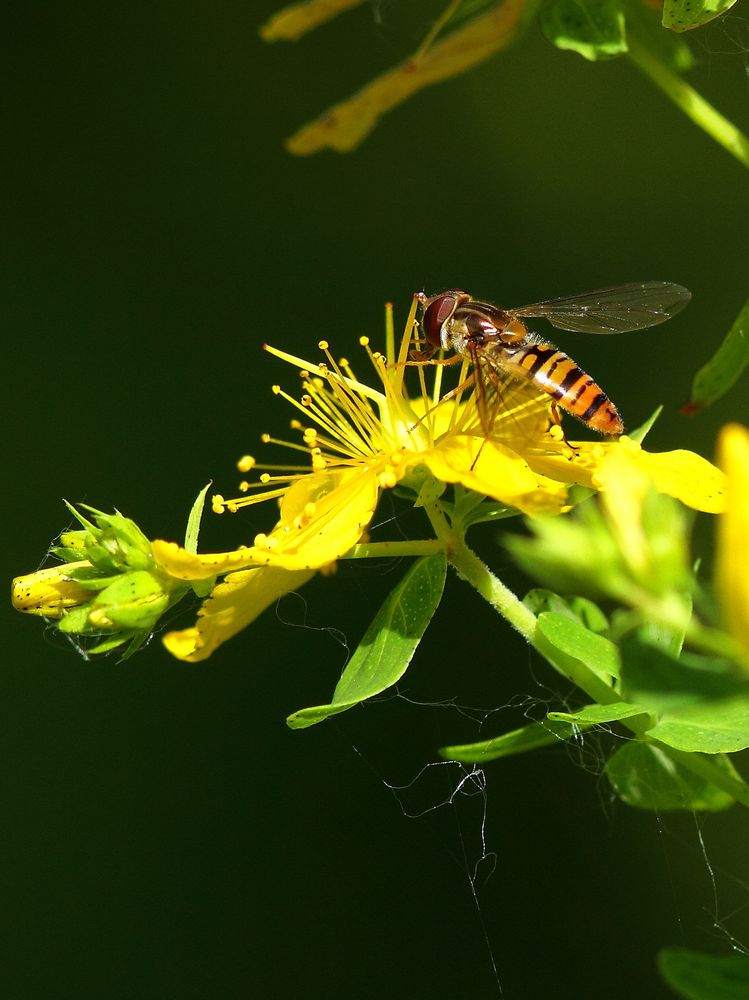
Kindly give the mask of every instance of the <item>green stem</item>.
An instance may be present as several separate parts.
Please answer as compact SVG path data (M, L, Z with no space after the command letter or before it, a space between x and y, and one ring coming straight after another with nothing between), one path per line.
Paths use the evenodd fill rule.
M531 644L535 642L536 626L536 618L515 594L500 581L465 543L462 537L454 532L437 503L423 505L425 510L446 553L448 559L460 576L473 586L482 597Z
M628 55L641 71L675 103L693 122L710 136L746 167L749 168L749 139L732 123L647 48L634 38L631 31L628 35Z
M426 540L402 541L392 541L372 543L364 543L355 545L341 558L352 559L386 557L422 556L435 554L442 551L444 547L443 543L437 539L428 539Z

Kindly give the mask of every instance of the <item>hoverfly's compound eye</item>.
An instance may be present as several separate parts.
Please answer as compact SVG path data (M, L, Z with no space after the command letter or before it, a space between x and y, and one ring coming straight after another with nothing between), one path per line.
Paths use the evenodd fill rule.
M425 309L422 319L422 325L424 336L432 347L439 348L443 346L441 338L442 328L445 321L449 319L455 310L458 300L455 293L445 293L434 298Z

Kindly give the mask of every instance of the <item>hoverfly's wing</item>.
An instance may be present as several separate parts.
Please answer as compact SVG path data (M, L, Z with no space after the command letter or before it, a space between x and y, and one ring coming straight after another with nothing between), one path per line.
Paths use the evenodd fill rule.
M520 317L542 317L558 328L571 331L598 334L615 334L647 328L665 322L684 308L691 298L691 293L681 285L665 282L641 282L600 289L574 296L554 299L508 311L513 315Z
M527 437L529 443L538 439L538 424L544 429L548 426L550 397L524 378L519 378L502 365L501 360L479 351L473 351L472 355L475 401L482 429L486 437L497 435L498 421L505 426L508 437L517 443L519 438Z

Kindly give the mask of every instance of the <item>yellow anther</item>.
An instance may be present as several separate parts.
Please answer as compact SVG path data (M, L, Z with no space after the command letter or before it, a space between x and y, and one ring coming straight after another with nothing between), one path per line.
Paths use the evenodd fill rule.
M310 406L312 402L312 397L308 394L304 394L300 400L301 404L306 407Z
M238 488L240 492L245 493L250 489L250 484L247 480L242 480L239 484Z
M261 435L261 443L266 444L268 444L271 440L271 436L270 434L266 432Z
M359 342L360 346L365 347L369 345L369 339L367 336L363 336L359 338Z
M281 390L281 386L276 384L271 387L271 391L275 394L280 394Z
M323 351L324 351L328 350L329 346L328 342L324 340L320 340L318 343L318 348Z
M240 473L247 473L255 466L255 457L248 455L244 455L237 461L237 468Z
M214 513L218 514L222 514L224 511L226 502L223 496L219 494L217 494L212 497L212 509Z
M259 480L262 484L266 484L272 479L269 473L265 472L260 475Z

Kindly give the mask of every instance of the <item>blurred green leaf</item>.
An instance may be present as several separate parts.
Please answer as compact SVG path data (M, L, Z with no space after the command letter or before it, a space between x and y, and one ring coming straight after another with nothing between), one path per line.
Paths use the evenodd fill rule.
M631 42L635 39L663 64L676 73L685 73L694 66L695 60L689 47L682 37L662 27L660 12L647 6L640 0L630 0L626 8L626 23L627 35Z
M670 712L700 704L723 700L746 692L746 684L739 681L731 664L721 659L694 654L684 654L678 659L665 646L645 643L641 634L625 636L620 645L622 690L627 700L639 703L656 713Z
M693 381L690 400L682 409L682 413L692 414L711 404L723 396L737 382L749 360L749 300L747 300L719 347L710 359L696 374Z
M608 778L618 797L631 806L644 809L719 811L729 807L735 802L732 797L705 779L694 774L669 757L663 750L648 743L633 741L621 746L607 763L606 770ZM714 762L736 777L737 773L728 759L717 756Z
M658 956L658 967L665 981L676 991L677 995L688 1000L745 1000L749 995L749 958L745 955L713 956L681 948L668 948L661 951Z
M446 572L446 561L443 553L418 560L382 605L341 676L330 704L301 709L288 717L286 721L290 728L299 729L314 725L333 715L344 711L380 693L397 682L406 670L417 647L440 602L444 587Z
M439 752L443 758L468 763L482 763L492 760L524 753L567 740L583 727L546 720L517 729L487 740L461 745L452 745L441 748Z
M537 616L546 611L552 611L566 616L577 622L590 631L600 634L607 631L609 623L605 615L595 603L587 598L576 596L565 598L550 590L542 588L535 588L527 593L523 601L526 607Z
M737 0L664 0L662 22L663 26L675 32L681 32L693 29L711 21L729 9L735 4Z
M560 49L574 51L586 58L593 61L615 57L627 51L624 10L621 0L551 0L541 13L541 26L548 40Z

